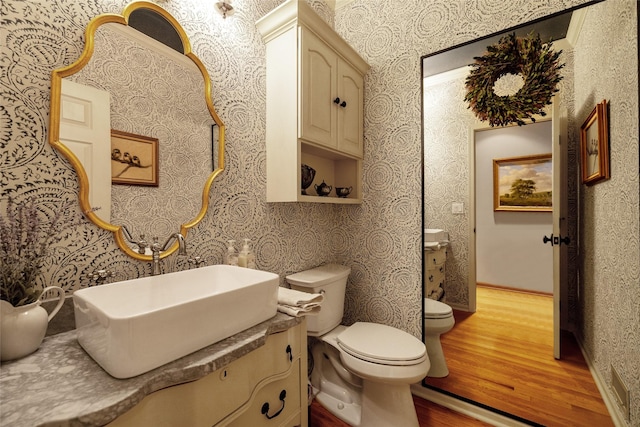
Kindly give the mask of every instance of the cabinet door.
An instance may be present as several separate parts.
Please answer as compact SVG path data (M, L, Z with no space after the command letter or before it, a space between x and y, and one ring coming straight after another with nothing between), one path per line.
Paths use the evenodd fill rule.
M237 414L232 414L230 418L220 423L220 427L245 427L249 426L256 427L260 426L269 427L293 427L301 424L301 410L307 410L307 406L301 404L300 383L300 359L295 360L289 375L281 376L270 381L268 380L258 386L248 405Z
M438 267L446 262L446 249L442 248L443 249L425 251L425 256L426 268L433 268Z
M310 31L304 27L300 27L301 51L301 77L300 111L301 119L299 137L310 142L334 148L336 147L336 128L337 105L333 102L337 96L336 80L337 54L327 45Z
M363 78L361 74L349 64L343 60L338 59L338 76L337 93L341 101L338 108L337 125L337 147L340 151L357 156L361 158L363 155L363 106L364 102L363 89Z

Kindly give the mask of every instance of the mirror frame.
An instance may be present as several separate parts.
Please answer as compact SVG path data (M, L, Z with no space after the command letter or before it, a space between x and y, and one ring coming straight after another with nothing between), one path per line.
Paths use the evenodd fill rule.
M208 210L210 189L216 177L224 171L225 126L217 114L213 105L211 93L211 80L205 67L198 57L192 52L189 39L183 28L171 14L161 7L148 1L135 1L125 6L121 15L109 13L101 14L92 18L85 29L85 46L80 56L75 62L68 66L53 70L51 80L51 89L49 131L48 143L68 159L77 174L79 182L79 191L78 196L81 209L85 216L97 226L113 233L116 243L121 250L133 258L144 261L152 261L152 255L140 254L128 245L122 225L115 225L105 221L97 215L89 200L89 182L87 174L82 164L69 148L60 141L61 85L62 78L72 75L80 71L92 59L96 31L102 25L108 23L115 23L128 26L131 13L139 9L148 9L160 15L170 23L178 34L182 42L184 55L193 61L200 71L204 79L205 98L208 110L219 130L218 145L218 161L216 167L206 180L203 188L201 209L193 219L186 223L180 225L180 233L186 237L188 230L198 224L204 217ZM165 258L179 249L177 239L167 250L160 253L160 258Z

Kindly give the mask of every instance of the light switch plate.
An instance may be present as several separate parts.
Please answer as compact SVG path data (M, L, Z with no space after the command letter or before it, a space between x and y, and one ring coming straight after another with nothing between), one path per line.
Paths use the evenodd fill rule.
M455 202L457 203L452 203L451 207L453 215L454 214L463 214L464 212L464 204L460 202Z

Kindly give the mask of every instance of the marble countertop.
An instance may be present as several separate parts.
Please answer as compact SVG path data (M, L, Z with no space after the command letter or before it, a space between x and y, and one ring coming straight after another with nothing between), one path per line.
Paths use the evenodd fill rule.
M75 330L47 337L35 353L14 361L4 362L0 367L0 426L24 427L45 426L100 426L105 425L137 404L148 394L166 387L199 379L262 346L266 340L267 335L286 330L300 323L300 319L279 313L273 318L217 343L141 375L128 379L116 379L105 372L79 345Z

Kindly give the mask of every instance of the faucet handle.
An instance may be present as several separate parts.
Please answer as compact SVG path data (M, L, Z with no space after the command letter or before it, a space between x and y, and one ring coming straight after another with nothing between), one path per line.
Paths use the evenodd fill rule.
M158 240L158 238L156 235L154 238L153 236L153 241L150 247L152 251L158 251L158 252L162 250L162 248Z
M96 270L92 272L81 276L80 279L81 280L95 281L97 285L105 282L109 278L113 277L115 275L112 271L104 269Z
M206 260L205 258L198 256L194 256L196 257L190 258L186 261L190 264L194 264L196 267L200 267L200 265L204 263Z
M146 252L146 248L150 247L149 246L148 242L145 240L145 236L146 235L142 234L140 236L140 240L134 242L138 247L138 253L144 255Z

